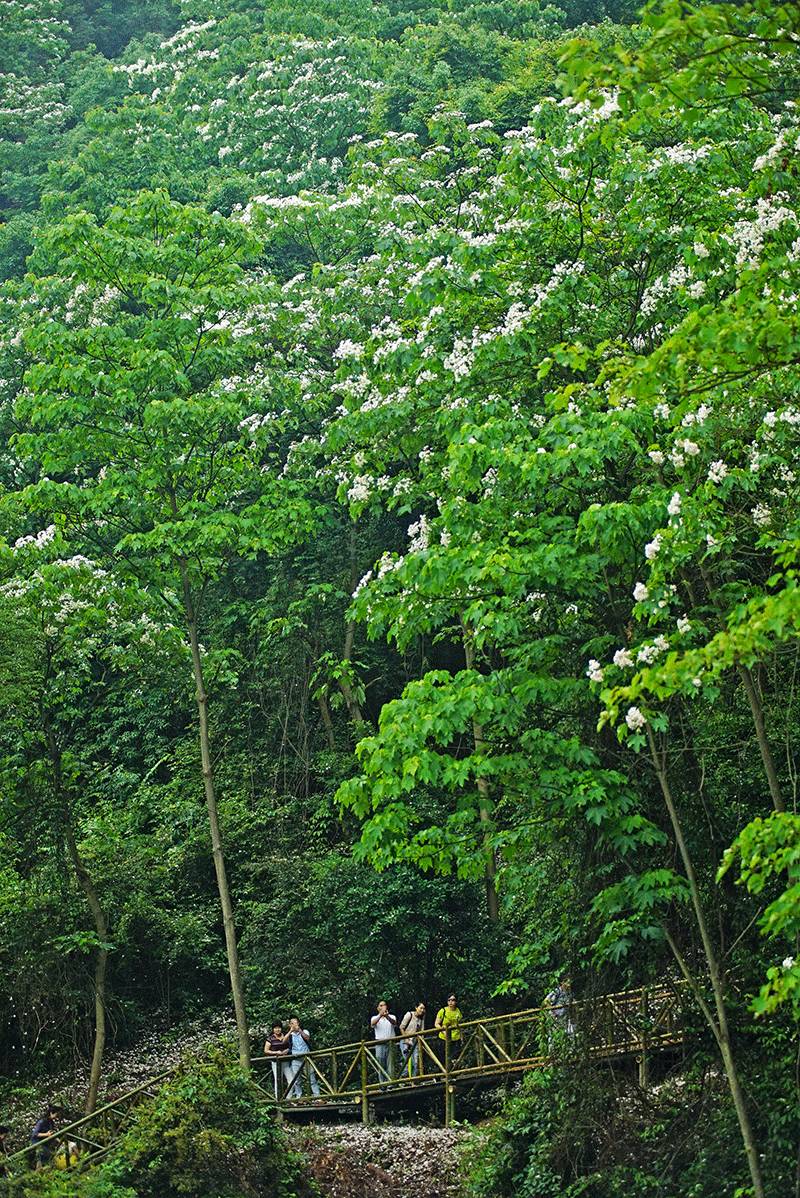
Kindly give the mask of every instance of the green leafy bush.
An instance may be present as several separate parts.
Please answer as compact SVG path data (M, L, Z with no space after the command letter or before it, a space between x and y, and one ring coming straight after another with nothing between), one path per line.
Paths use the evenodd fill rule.
M184 1195L194 1198L312 1198L313 1191L303 1179L302 1159L290 1150L284 1134L248 1076L240 1069L230 1048L215 1048L199 1061L188 1063L146 1104L137 1111L129 1129L107 1160L81 1176L49 1169L11 1181L9 1192L17 1198L177 1198Z

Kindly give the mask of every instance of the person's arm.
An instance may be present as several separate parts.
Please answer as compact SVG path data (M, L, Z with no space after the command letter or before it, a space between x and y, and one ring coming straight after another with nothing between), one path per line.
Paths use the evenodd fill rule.
M371 1017L370 1024L374 1028L382 1016L380 1014L376 1014Z
M435 1024L435 1028L441 1031L442 1025L443 1008L436 1014Z
M387 1013L386 1018L391 1022L393 1026L397 1027L397 1018L393 1014Z
M305 1029L301 1029L301 1034L304 1040L309 1047L311 1047L311 1040L310 1033Z
M400 1025L400 1032L407 1032L409 1026L412 1019L412 1012L407 1012L404 1017Z

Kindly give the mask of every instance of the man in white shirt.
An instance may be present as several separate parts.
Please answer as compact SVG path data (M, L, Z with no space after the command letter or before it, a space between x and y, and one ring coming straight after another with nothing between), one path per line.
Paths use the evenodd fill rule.
M371 1017L371 1025L375 1039L375 1053L380 1081L391 1080L390 1067L390 1054L391 1044L396 1034L397 1020L395 1016L389 1012L387 1001L381 1000L377 1006L377 1013Z

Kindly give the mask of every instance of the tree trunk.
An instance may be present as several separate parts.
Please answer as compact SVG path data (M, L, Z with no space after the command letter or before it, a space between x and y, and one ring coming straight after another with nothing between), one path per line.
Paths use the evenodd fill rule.
M109 931L105 915L92 879L80 855L72 824L70 807L62 786L61 754L52 730L46 729L46 735L53 772L54 792L63 814L66 846L76 879L85 897L91 913L98 941L94 974L95 1022L93 1051L88 1089L84 1107L85 1114L91 1114L96 1109L106 1038L106 985Z
M95 1035L88 1090L84 1109L86 1114L91 1114L96 1109L106 1037L106 980L108 956L108 926L96 890L80 856L71 826L67 824L67 847L77 879L82 888L92 914L99 943L95 962L94 983L95 1007Z
M250 1039L246 1013L243 983L241 977L233 908L227 876L218 815L210 742L208 715L208 699L205 687L199 642L196 615L186 562L181 560L180 565L185 615L191 651L199 724L199 737L203 783L210 829L213 859L222 912L230 981L235 1013L240 1062L245 1069L250 1069Z
M491 809L492 805L490 787L486 778L478 777L476 781L479 798L479 817L482 825L486 827L484 838L484 853L485 859L484 876L488 916L491 922L496 922L499 918L499 904L496 886L496 865L488 829L491 822ZM470 670L474 668L474 650L470 632L462 622L462 634L466 667ZM486 743L482 724L473 719L472 724L473 741L476 752L483 752Z
M341 677L339 681L339 686L343 696L350 720L357 726L365 722L365 718L355 693L347 678ZM358 582L357 549L356 530L355 525L351 525L349 533L350 591L354 592ZM343 661L350 662L352 658L355 633L355 623L351 620L346 623Z
M775 811L781 813L786 812L786 805L783 797L775 763L766 733L762 702L749 667L740 664L738 668L750 706L758 744Z
M329 748L331 751L335 751L336 745L334 729L328 701L323 693L318 696L318 705Z
M647 725L647 734L652 761L658 779L690 890L691 901L703 947L713 994L716 1019L704 1002L701 1007L718 1045L735 1109L746 1154L755 1198L764 1198L765 1193L758 1151L748 1109L741 1085L731 1044L725 999L724 980L702 905L700 891L692 859L687 846L667 775L664 759L658 751L652 729ZM677 958L684 974L689 977L679 952Z
M763 711L763 706L750 669L740 662L737 667L750 707L757 740L774 808L779 813L785 812L786 806L782 793L776 766L767 735ZM716 593L713 581L707 570L701 565L701 574L710 601L718 615L720 628L725 628L725 620Z

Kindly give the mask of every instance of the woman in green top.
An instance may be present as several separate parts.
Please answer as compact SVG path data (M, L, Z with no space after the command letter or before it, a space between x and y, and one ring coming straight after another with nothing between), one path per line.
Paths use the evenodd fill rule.
M461 1034L459 1026L463 1016L457 1005L457 1000L454 993L448 997L446 1006L440 1009L436 1017L435 1026L439 1031L439 1039L443 1041L449 1037L450 1041L461 1040Z

